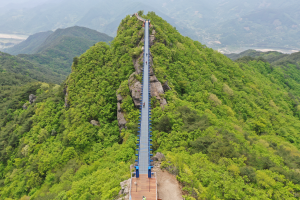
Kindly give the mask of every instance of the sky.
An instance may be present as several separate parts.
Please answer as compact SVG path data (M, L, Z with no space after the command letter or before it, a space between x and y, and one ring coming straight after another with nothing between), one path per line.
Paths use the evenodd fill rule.
M50 0L0 0L0 7L4 7L13 8L16 6L19 8L26 7L34 7Z

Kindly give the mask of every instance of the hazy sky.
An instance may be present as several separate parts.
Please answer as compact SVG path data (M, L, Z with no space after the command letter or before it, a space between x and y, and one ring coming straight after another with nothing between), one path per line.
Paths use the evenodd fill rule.
M51 1L49 0L0 0L0 7L6 7L13 8L14 6L21 7L33 7L48 1Z

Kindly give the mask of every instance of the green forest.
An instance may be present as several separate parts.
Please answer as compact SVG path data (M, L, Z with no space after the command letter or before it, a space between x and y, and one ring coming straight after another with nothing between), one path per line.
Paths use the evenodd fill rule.
M143 18L151 20L150 32L155 29L155 41L150 50L153 57L153 68L156 76L161 83L167 82L172 89L163 94L168 103L163 110L156 99L152 99L153 141L153 150L167 155L161 167L176 176L184 191L184 198L188 200L255 199L267 200L300 199L300 75L298 62L276 67L263 59L245 57L234 61L199 42L183 36L173 27L153 12L144 15L140 12ZM2 86L3 90L8 87L14 87L16 92L0 97L1 110L0 125L0 195L2 199L10 200L27 199L33 200L98 199L116 199L120 190L120 182L130 178L129 165L134 164L139 110L135 107L128 88L128 78L134 71L133 58L140 54L144 30L141 22L134 17L127 16L121 22L116 36L110 44L99 42L73 61L72 72L64 82L60 85L28 80L30 76L26 79L27 83L20 86ZM117 117L117 90L124 98L122 105L128 127L119 132ZM34 103L28 104L28 94L34 94L38 97ZM91 120L97 120L101 126L92 126ZM24 103L28 105L27 109L21 108ZM65 92L67 95L67 106L65 106Z

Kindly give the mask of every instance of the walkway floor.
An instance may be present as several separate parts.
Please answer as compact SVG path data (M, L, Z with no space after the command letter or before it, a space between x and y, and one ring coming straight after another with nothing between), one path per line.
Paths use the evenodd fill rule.
M144 58L144 62L143 81L143 85L142 92L143 90L142 102L141 106L144 102L146 106L142 106L141 116L141 131L140 139L139 160L139 166L140 174L148 174L149 160L150 159L149 154L149 101L149 66L148 68L149 62L148 56L149 54L149 23L150 22L146 21L145 26L145 39Z
M157 200L156 193L156 179L157 178L153 177L149 179L147 174L141 174L139 178L137 178L133 177L132 180L131 185L132 183L131 190L131 199L134 200L140 200L144 199L141 197L145 196L147 200Z
M139 170L139 178L132 177L131 182L131 190L130 192L131 196L131 200L142 200L143 196L145 196L147 200L157 200L157 185L156 174L149 179L148 176L148 170L150 157L149 127L149 113L150 115L149 94L150 90L149 85L149 29L149 23L147 20L145 23L145 39L144 54L143 81L143 85L142 91L143 93L142 98L141 121L140 143L139 150L139 164L138 162ZM145 106L142 104L145 103Z

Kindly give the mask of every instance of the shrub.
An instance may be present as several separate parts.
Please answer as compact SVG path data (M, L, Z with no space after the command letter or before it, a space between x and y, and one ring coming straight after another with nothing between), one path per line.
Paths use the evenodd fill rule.
M221 100L219 100L217 96L214 94L210 94L209 96L209 100L212 101L214 106L217 106L222 104Z

